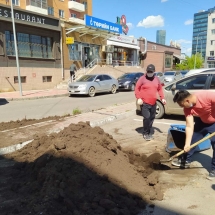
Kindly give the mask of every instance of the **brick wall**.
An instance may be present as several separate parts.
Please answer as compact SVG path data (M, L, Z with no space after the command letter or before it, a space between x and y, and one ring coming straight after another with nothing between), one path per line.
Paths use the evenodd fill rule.
M20 72L21 76L26 76L26 83L22 83L22 90L50 89L55 87L62 79L62 69L58 68L26 68L20 67ZM19 85L18 83L14 83L14 76L18 76L17 69L16 67L0 67L0 92L7 92L19 90ZM43 82L43 76L52 76L52 82Z

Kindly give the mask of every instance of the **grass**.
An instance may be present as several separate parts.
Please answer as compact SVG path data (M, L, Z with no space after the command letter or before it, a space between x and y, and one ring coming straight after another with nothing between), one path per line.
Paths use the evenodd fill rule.
M73 109L72 113L74 114L72 115L77 115L82 113L82 112L79 108L75 108L76 109Z

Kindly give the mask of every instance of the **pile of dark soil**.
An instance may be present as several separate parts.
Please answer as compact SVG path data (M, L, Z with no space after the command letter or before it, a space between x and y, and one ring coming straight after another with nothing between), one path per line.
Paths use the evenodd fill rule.
M1 131L17 128L24 126L31 125L31 124L43 122L51 120L59 120L64 118L65 117L70 116L69 114L65 116L51 116L40 119L24 119L15 121L3 122L0 123L0 131Z
M112 136L106 133L99 127L92 128L89 123L72 124L60 132L49 136L37 136L31 144L20 150L6 157L8 159L13 159L16 163L11 172L13 178L8 182L12 191L9 195L17 200L11 207L5 206L1 203L0 212L1 215L12 214L22 214L65 215L129 215L136 215L143 210L148 202L155 199L162 200L163 194L158 179L158 172L154 171L151 161L155 159L160 160L160 154L154 154L147 158L145 155L135 154L131 151L126 153L122 151L120 145L114 140ZM5 198L10 199L8 192Z

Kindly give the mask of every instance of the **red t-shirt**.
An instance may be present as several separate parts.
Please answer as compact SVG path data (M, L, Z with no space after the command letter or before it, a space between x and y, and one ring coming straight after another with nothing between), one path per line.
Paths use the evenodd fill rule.
M153 105L156 103L157 97L157 92L162 100L164 97L162 86L160 80L156 77L151 81L146 78L145 75L141 77L140 77L136 84L135 91L135 95L137 99L141 98L143 101L143 102L148 104Z
M195 106L194 106L190 108L184 108L185 117L191 115L200 117L203 122L208 124L215 123L215 92L209 91L201 91L193 94L196 95L197 99Z

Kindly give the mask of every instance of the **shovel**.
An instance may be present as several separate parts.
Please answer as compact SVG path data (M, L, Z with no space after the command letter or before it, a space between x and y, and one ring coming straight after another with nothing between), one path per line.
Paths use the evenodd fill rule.
M215 132L214 132L209 135L203 138L190 146L190 150L191 149L203 142L208 139L209 139L215 135ZM175 158L183 154L184 153L186 152L183 150L179 152L171 157L167 160L160 160L160 163L168 162L173 160Z

